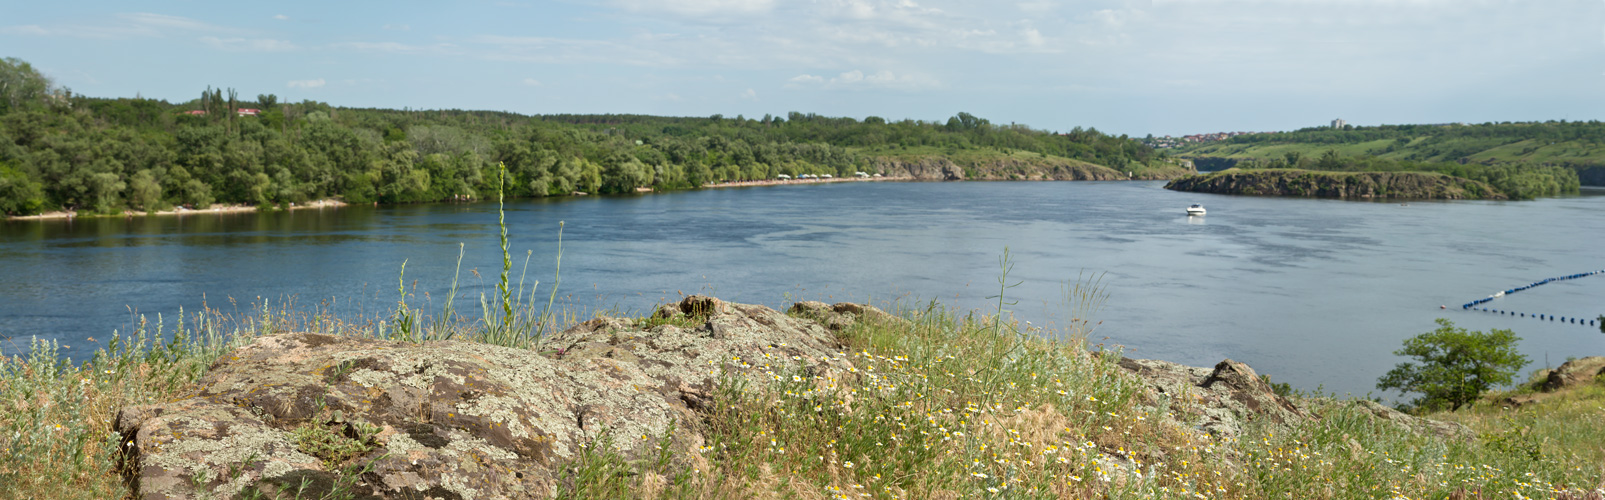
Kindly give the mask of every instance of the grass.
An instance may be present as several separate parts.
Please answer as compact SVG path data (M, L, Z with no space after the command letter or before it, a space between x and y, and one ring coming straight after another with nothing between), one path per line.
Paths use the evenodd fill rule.
M719 392L720 405L707 419L707 444L683 460L694 476L676 482L621 462L611 462L612 484L631 483L631 497L688 498L1581 498L1605 479L1605 413L1600 406L1605 387L1580 392L1575 402L1512 413L1493 404L1431 417L1464 423L1477 434L1468 440L1414 432L1377 418L1353 401L1326 397L1301 397L1298 404L1321 418L1290 426L1250 423L1238 439L1216 439L1189 430L1193 415L1172 414L1140 397L1142 383L1116 366L1119 350L1085 351L1084 331L1044 332L1009 323L1000 332L996 316L957 315L934 306L902 313L912 321L861 322L839 334L857 373L832 376L774 370L766 387L746 388L729 381ZM570 489L574 498L609 498Z
M900 312L901 320L864 320L838 333L854 373L813 374L755 365L771 372L769 385L741 388L731 376L718 390L720 406L706 416L702 449L671 453L668 441L659 443L660 457L630 462L617 455L606 439L597 440L563 469L564 498L1199 498L1478 498L1549 498L1600 486L1605 473L1605 386L1592 386L1532 407L1508 410L1491 401L1436 418L1463 423L1479 435L1468 441L1413 434L1374 418L1348 401L1317 396L1298 400L1321 419L1289 427L1253 424L1234 441L1191 432L1192 416L1145 399L1142 382L1118 367L1119 349L1088 349L1086 338L1096 324L1078 313L1064 329L1045 330L1008 321L1005 315L954 312L934 303ZM0 431L5 454L0 461L0 498L120 498L129 494L119 475L112 421L121 406L179 399L219 354L260 334L311 329L329 334L375 336L375 329L267 309L242 319L207 310L173 324L156 323L111 340L102 352L81 365L58 357L53 344L40 342L30 354L0 363ZM368 445L362 435L320 418L295 431L302 448L338 467L357 467ZM1083 304L1099 304L1098 288L1083 283L1066 287L1068 299Z
M1271 142L1246 144L1226 143L1209 143L1181 148L1176 154L1188 156L1206 156L1239 159L1282 159L1288 152L1295 152L1310 158L1316 158L1330 148L1345 156L1373 156L1396 160L1439 161L1456 161L1463 157L1474 162L1518 162L1534 164L1554 163L1596 164L1605 163L1605 150L1597 142L1499 139L1472 140L1466 138L1434 142L1429 136L1415 137L1404 145L1388 149L1396 142L1391 139L1345 144L1304 143L1296 142Z

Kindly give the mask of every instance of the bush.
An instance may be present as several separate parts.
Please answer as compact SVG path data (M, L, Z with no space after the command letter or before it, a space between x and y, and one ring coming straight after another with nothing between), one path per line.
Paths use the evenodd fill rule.
M1452 412L1473 401L1493 386L1509 384L1517 371L1528 363L1528 358L1515 350L1520 339L1512 331L1495 329L1486 334L1455 327L1451 321L1439 317L1437 330L1421 334L1404 341L1404 347L1393 354L1414 357L1419 363L1401 363L1378 380L1377 388L1382 390L1397 389L1403 392L1414 392L1424 394L1410 403L1415 409L1431 411L1448 407Z

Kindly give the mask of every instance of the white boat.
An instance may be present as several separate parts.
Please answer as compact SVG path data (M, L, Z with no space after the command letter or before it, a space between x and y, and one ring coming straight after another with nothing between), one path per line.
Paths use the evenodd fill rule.
M1202 216L1206 214L1205 208L1198 204L1194 204L1185 210L1188 216Z

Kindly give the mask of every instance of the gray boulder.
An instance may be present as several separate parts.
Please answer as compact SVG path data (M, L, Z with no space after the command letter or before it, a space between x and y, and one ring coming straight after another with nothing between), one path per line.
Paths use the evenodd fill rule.
M1198 429L1223 437L1238 437L1247 421L1268 420L1277 424L1290 424L1310 418L1309 414L1278 394L1246 364L1227 359L1219 363L1212 369L1188 366L1164 361L1123 358L1118 365L1134 373L1149 385L1151 398L1157 401L1168 400L1172 409L1192 418Z
M682 466L703 446L697 411L707 406L722 375L765 380L794 369L826 374L850 369L829 332L813 322L792 318L766 307L727 303L694 295L670 307L643 329L630 319L597 318L551 336L535 351L456 341L412 343L300 333L266 336L223 356L199 382L193 398L121 409L116 421L136 498L229 498L254 491L269 499L286 492L342 489L360 498L545 498L557 492L560 471L554 469L608 432L618 453L631 460L647 457L661 439L669 439Z
M1549 372L1542 388L1546 392L1553 392L1568 387L1593 383L1598 376L1605 373L1605 357L1599 356L1590 356L1567 361L1557 368Z

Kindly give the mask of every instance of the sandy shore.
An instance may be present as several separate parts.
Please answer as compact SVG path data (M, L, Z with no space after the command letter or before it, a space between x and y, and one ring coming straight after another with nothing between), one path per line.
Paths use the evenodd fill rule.
M125 210L122 215L128 217L151 215L177 215L234 213L258 211L258 207L251 205L227 204L219 204L203 209L187 209L180 207L176 207L170 210L151 212ZM79 217L75 212L63 211L56 211L35 215L6 217L10 220L70 219ZM301 204L292 204L288 209L292 210L316 208L320 209L346 206L345 202L329 199L313 201Z
M771 180L740 181L701 185L702 188L744 187L757 186L765 186L846 182L866 182L900 180L910 180L905 177L876 177L866 178L851 177L847 178L813 179Z
M876 177L866 178L850 177L848 178L813 179L769 180L742 181L703 185L701 188L747 187L848 182L865 182L911 180L907 177ZM258 210L257 206L234 204L217 204L205 209L186 209L178 207L168 210L147 213L142 211L126 210L122 215L126 217L153 215L170 215L211 214L253 212ZM80 217L77 213L66 211L55 211L36 215L20 216L7 216L7 220L41 220L70 219ZM345 206L343 201L328 199L292 205L289 209L329 208ZM636 193L653 193L653 188L637 188ZM95 215L83 217L111 217L116 215L108 216Z

